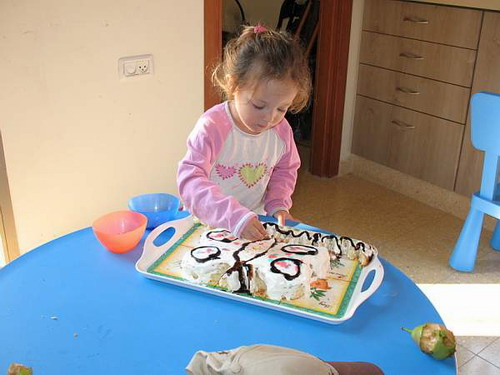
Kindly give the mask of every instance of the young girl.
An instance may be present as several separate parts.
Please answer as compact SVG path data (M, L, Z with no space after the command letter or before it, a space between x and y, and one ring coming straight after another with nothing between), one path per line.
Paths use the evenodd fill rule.
M230 41L225 48L224 61L214 69L213 81L224 93L229 100L214 106L202 115L188 139L188 152L179 164L178 175L178 188L185 207L203 222L211 226L225 228L237 236L249 240L259 240L265 238L267 234L256 214L265 214L276 217L282 225L290 217L289 210L292 205L291 196L294 190L300 161L290 125L284 117L287 111L298 112L307 105L311 89L311 83L307 60L299 43L285 34L258 26L246 26L239 37Z

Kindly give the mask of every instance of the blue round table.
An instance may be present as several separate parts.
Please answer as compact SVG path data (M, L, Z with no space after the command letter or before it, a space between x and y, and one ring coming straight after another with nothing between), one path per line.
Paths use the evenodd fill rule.
M421 352L402 327L413 327L426 322L443 322L429 301L410 279L386 261L382 260L385 270L384 281L374 295L361 305L351 319L341 325L332 325L148 279L133 268L142 251L142 241L133 252L114 254L104 249L94 236L91 229L87 228L56 239L22 256L0 270L0 373L5 373L11 361L22 363L34 369L34 375L157 374L182 374L192 355L198 350L213 351L260 343L285 346L308 352L328 361L368 361L377 364L388 375L434 374L445 375L456 374L455 357L437 361Z

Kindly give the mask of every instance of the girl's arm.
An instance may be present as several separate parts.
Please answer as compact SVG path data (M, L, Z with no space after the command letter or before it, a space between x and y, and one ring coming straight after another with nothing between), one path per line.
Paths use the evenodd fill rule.
M291 129L287 122L277 129L279 135L285 143L285 152L275 167L273 171L269 182L265 199L265 204L264 208L268 215L272 216L279 211L289 211L292 205L291 196L295 188L297 177L297 172L300 166L300 158L293 138L293 134Z
M209 179L210 173L215 159L222 146L224 135L209 132L210 126L202 123L198 124L189 138L187 143L188 151L179 164L177 179L179 193L187 210L208 225L228 229L238 237L249 220L257 216L255 213L240 204L234 197L223 194L219 186Z

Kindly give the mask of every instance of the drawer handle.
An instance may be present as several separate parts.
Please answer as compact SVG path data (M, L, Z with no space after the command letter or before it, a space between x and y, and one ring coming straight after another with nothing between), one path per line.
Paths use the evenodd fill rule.
M390 122L405 130L408 130L415 129L415 126L413 125L411 125L402 121L397 120L393 120Z
M401 57L402 57L415 60L423 60L424 58L425 57L409 52L403 52L398 55Z
M413 95L419 95L420 93L421 92L417 91L407 88L403 87L397 87L396 90L402 92L406 94Z
M414 16L405 16L403 20L407 22L410 22L418 24L429 24L429 21L426 19Z

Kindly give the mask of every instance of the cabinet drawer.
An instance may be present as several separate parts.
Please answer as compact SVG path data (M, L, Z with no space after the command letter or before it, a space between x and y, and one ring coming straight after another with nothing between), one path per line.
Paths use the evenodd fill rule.
M362 64L359 65L358 87L358 94L377 99L411 109L413 109L446 119L458 122L463 124L466 120L466 113L470 89L450 84L370 66Z
M401 1L383 0L366 0L364 13L363 28L365 30L411 38L473 49L477 49L481 20L481 11L477 10L444 6L440 5L421 4Z
M476 55L476 51L468 49L443 45L387 35L363 31L360 55L360 62L381 67L430 78L455 84L470 87L472 82L473 71Z
M448 121L367 98L358 95L357 99L352 148L353 153L445 188L452 190L454 185L455 176L464 126Z

